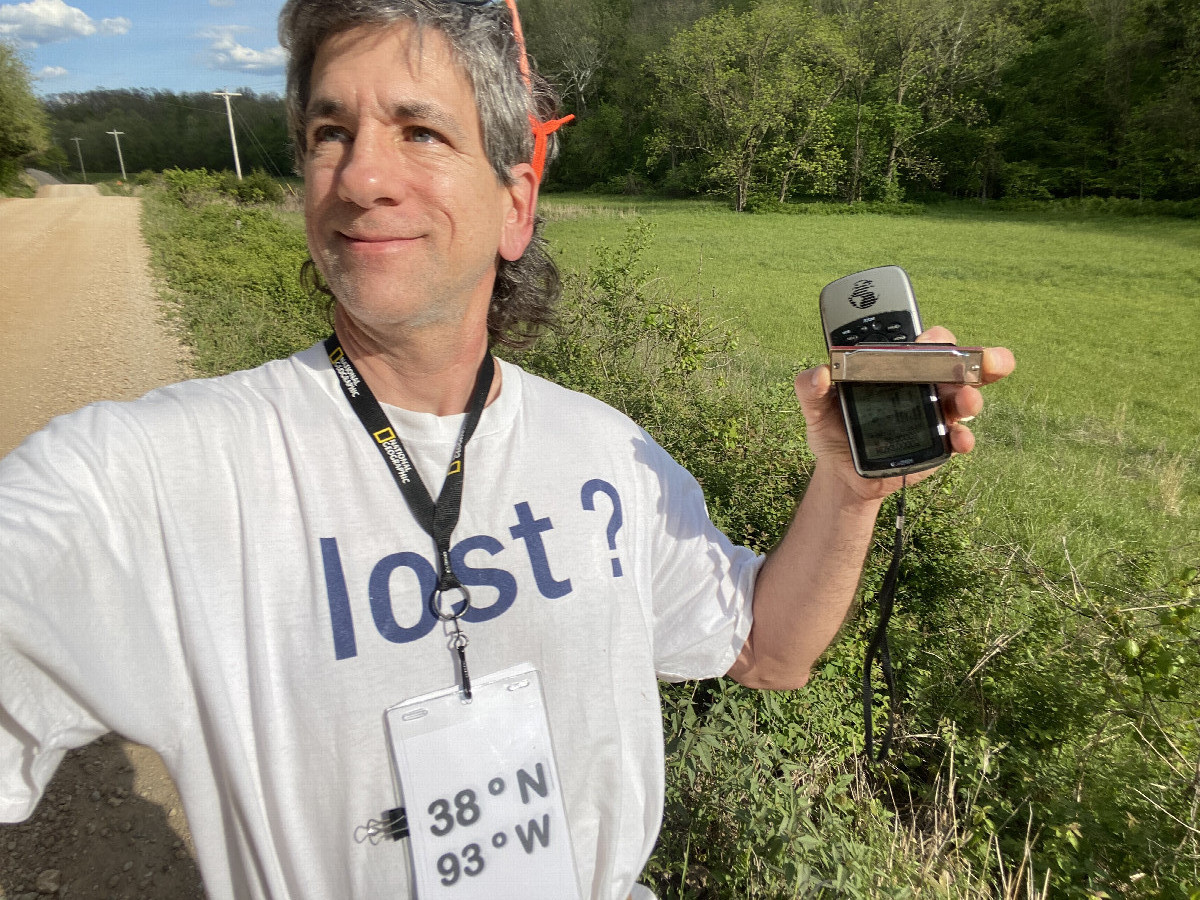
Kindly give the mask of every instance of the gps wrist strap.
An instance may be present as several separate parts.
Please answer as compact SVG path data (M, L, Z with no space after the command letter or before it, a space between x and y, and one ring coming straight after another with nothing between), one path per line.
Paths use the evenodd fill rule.
M880 613L880 619L866 649L863 673L863 701L865 744L865 754L870 761L883 762L891 747L898 701L887 633L887 629L894 607L894 596L904 544L906 478L898 495L897 511L891 562L877 596ZM874 752L873 715L873 665L878 656L889 699L887 723L877 756Z

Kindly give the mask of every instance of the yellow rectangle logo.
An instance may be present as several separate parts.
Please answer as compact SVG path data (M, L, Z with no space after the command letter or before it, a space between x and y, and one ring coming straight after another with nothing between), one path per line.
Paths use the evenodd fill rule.
M392 428L388 427L373 433L373 436L379 444L385 444L396 439L396 436Z

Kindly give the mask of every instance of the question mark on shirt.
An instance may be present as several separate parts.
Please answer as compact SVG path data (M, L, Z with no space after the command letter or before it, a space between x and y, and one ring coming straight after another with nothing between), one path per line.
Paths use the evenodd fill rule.
M594 498L597 493L602 493L608 496L612 504L612 510L607 527L607 540L609 548L615 552L616 548L616 536L623 523L622 509L620 499L616 488L609 483L601 479L593 479L586 482L581 488L581 502L584 510L595 511L595 505ZM623 573L620 560L614 556L611 561L613 573L613 577L621 577Z

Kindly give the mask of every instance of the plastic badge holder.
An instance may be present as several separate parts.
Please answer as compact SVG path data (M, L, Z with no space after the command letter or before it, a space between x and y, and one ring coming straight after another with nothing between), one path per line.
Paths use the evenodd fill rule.
M385 714L388 735L407 810L414 875L418 897L464 900L579 900L580 894L556 762L554 758L539 673L526 664L475 681L472 702L466 703L457 687L411 699L388 709Z

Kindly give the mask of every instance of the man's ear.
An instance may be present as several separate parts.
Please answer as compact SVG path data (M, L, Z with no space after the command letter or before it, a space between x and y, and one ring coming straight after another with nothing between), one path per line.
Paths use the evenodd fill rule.
M505 260L515 261L521 257L529 243L533 234L539 188L538 179L531 165L522 163L511 168L509 173L514 182L507 187L510 203L504 222L498 251Z

